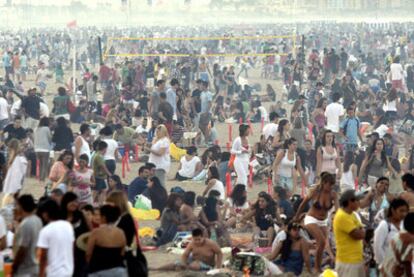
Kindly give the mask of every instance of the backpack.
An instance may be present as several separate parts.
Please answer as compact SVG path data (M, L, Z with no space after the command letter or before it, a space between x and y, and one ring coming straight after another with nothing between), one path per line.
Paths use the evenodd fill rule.
M349 122L351 119L352 118L348 118L345 122L343 129L343 132L346 137L347 135L347 129ZM357 122L357 130L359 130L360 126L360 122L358 118L355 118Z

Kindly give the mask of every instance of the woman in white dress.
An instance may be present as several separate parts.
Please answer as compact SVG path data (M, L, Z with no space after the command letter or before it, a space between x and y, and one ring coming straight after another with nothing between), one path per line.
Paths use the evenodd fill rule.
M237 176L237 180L236 184L242 184L247 186L248 177L249 173L248 168L250 160L250 154L248 136L250 132L250 128L247 124L243 124L239 126L239 136L234 140L231 152L235 156L234 163L234 168L236 172Z
M27 168L28 161L24 155L24 150L21 145L17 139L13 139L9 141L8 146L9 157L8 158L7 171L3 186L3 191L4 197L2 203L3 207L9 203L13 198L14 194L22 189L25 175Z
M156 131L155 137L150 148L149 163L156 164L155 175L160 181L163 186L165 186L166 173L169 172L170 167L171 163L169 147L170 147L170 140L168 135L168 131L165 125L162 124L157 126Z

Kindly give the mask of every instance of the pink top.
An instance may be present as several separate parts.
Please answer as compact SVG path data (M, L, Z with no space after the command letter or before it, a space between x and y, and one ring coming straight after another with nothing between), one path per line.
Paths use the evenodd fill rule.
M58 181L65 175L68 170L68 168L64 165L62 161L58 161L54 163L51 169L49 174L49 178L53 183L53 187L57 185L58 185Z

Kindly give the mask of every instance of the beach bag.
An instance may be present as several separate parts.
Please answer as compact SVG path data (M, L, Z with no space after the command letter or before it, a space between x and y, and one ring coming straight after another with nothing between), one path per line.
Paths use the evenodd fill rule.
M135 203L134 207L137 209L147 210L151 210L152 208L152 204L151 200L146 197L145 196L141 194L142 195L137 195L135 199Z

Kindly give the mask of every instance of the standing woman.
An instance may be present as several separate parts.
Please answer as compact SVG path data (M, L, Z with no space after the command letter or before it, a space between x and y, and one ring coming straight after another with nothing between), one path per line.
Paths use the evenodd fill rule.
M340 179L342 174L342 170L340 158L339 151L336 146L335 142L335 138L333 132L329 130L326 130L322 138L321 145L318 147L316 155L317 155L316 179L318 179L322 172L327 172L333 175L334 179Z
M305 228L316 241L315 269L316 272L322 272L321 267L323 254L326 246L328 234L328 217L329 211L333 208L337 209L339 205L336 192L333 189L336 181L335 176L324 171L321 175L319 184L313 188L303 200L298 209L295 217L299 218L304 208L311 202L311 206L304 219Z
M306 176L304 171L302 167L300 158L296 151L297 149L297 141L293 138L288 138L284 143L284 147L278 151L276 158L273 165L273 181L274 185L281 186L285 188L290 194L295 193L297 186L297 171L299 171L302 179L306 181Z
M78 200L80 204L93 204L92 193L91 186L95 184L95 180L93 174L93 170L88 168L89 161L87 154L82 154L79 158L79 167L74 170L71 177L71 187L73 188L73 192L78 196Z
M34 148L36 155L37 159L39 162L39 174L40 180L42 184L47 176L49 169L49 164L50 152L52 148L52 136L51 132L49 128L49 117L42 117L39 122L38 126L34 132Z
M138 234L136 229L134 220L129 211L128 201L125 193L121 191L114 191L107 197L106 201L107 203L116 207L120 210L121 214L120 218L117 222L115 226L123 230L126 238L126 247L125 257L129 276L141 276L145 277L148 276L146 272L147 262L140 248L139 244L137 244L136 249L136 254L134 255L133 250L135 246L132 248L133 243L136 238ZM137 265L137 260L140 262Z
M315 137L317 137L320 132L325 128L326 124L325 110L328 103L327 99L324 97L318 101L317 106L313 112L312 111L312 115L311 120L314 126L314 129L313 127Z
M274 138L273 137L272 147L276 148L277 149L281 148L284 144L285 140L288 140L286 139L290 138L290 124L288 120L287 119L283 119L279 121L279 122L276 134Z
M231 152L235 157L234 164L234 168L236 172L237 176L236 184L242 184L247 186L248 176L249 173L248 168L250 160L250 156L248 136L250 132L249 126L245 124L239 125L239 136L234 140Z
M387 168L390 172L394 172L390 162L386 154L384 144L384 139L376 139L371 147L369 148L366 156L362 163L359 173L359 178L357 179L361 182L365 179L368 185L372 186L376 183L377 179L385 175Z
M9 203L12 199L14 194L22 189L25 175L27 168L28 161L24 155L24 150L17 139L11 139L8 143L8 148L9 154L7 166L7 171L5 179L3 185L3 189L2 191L4 195L2 205L3 207Z
M124 265L124 258L126 242L126 237L122 229L116 226L115 226L120 214L119 208L108 205L104 205L100 209L101 224L99 228L93 230L90 235L88 241L86 253L86 260L89 265L89 272L88 276L94 277L105 276L112 276L127 277L128 275Z
M152 143L150 150L149 161L147 162L156 164L155 175L160 181L163 186L165 186L166 173L169 172L170 166L171 164L169 148L170 148L170 140L168 135L168 131L165 125L162 124L158 126L157 125L155 137Z

